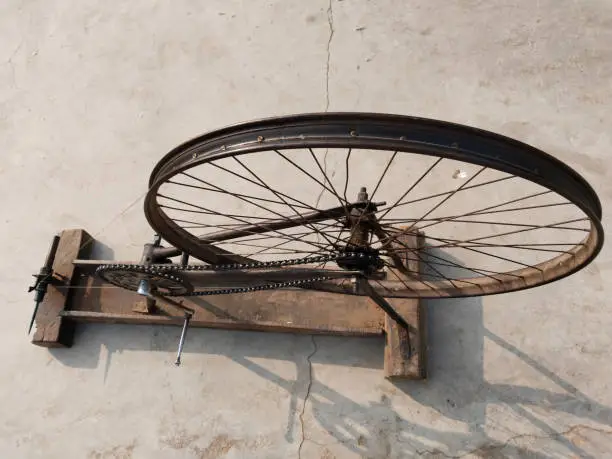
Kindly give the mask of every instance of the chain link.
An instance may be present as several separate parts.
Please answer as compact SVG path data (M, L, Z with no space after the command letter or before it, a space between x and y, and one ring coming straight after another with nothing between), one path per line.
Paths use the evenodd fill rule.
M204 271L224 271L266 269L317 263L323 263L331 261L336 261L342 258L349 258L356 257L362 259L370 258L375 261L379 255L357 252L337 252L327 255L322 255L293 260L283 260L237 264L209 265L189 265L183 266L174 264L162 265L115 264L111 265L100 265L95 271L101 274L114 271L123 271L127 269L131 272L141 272L145 274L159 275L171 279L170 273L179 274L183 272ZM291 281L271 283L254 286L195 291L183 294L175 295L170 292L167 296L205 296L262 291L290 287L298 287L332 279L334 277L319 276L314 278ZM115 280L114 284L126 288L121 283Z

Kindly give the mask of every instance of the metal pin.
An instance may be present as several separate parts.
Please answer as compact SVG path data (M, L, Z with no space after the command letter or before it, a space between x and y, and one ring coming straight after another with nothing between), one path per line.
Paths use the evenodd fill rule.
M150 293L150 284L148 279L142 279L139 283L137 293L141 295L146 296L148 297Z
M189 259L189 253L187 252L182 252L181 256L180 265L183 266L183 267L188 265Z
M191 318L191 314L185 312L183 326L181 334L178 348L177 357L175 363L176 367L181 365L181 356L185 339L188 326Z

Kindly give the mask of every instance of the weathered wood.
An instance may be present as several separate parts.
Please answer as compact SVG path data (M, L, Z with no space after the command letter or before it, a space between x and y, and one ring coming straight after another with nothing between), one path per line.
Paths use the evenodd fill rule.
M76 258L83 258L88 257L94 241L88 233L80 229L62 230L59 244L53 266L54 277L58 282L48 286L46 295L38 310L35 321L36 329L32 339L32 343L44 347L68 347L72 345L74 330L74 324L70 321L62 319L61 312L69 307L72 290L65 288L76 283L77 272L71 262Z
M412 327L408 330L398 324L385 314L385 330L386 338L384 368L385 378L422 379L426 377L426 320L424 307L420 299L394 299L389 302ZM406 246L417 249L423 245L423 237L406 234L397 238L402 244L394 244L395 249L402 248ZM415 254L407 249L399 252L409 271L420 272L420 264ZM394 271L395 276L406 278L404 274Z
M245 330L290 333L348 336L382 336L382 327L356 328L337 327L330 324L324 327L317 327L305 324L296 325L277 321L259 321L252 323L219 318L210 321L198 319L190 319L189 327L214 328L232 330ZM91 323L104 323L146 325L183 325L184 316L172 316L133 314L118 314L88 311L62 311L61 316L74 322Z
M356 335L360 336L383 335L383 315L375 304L365 297L339 295L308 290L295 290L277 290L229 295L202 297L188 297L183 300L183 305L195 311L189 327L232 328L244 330L275 331L287 331L295 333L323 333L335 335ZM103 286L108 286L95 277L86 277L81 279L75 292L70 313L64 316L75 320L117 323L135 323L135 319L144 324L170 320L166 316L135 313L135 309L145 312L140 304L144 299L141 295L119 288L97 288ZM77 311L99 313L95 315L77 315Z
M410 325L410 335L398 328L369 297L334 294L309 290L296 289L267 291L241 294L185 298L182 303L187 307L196 310L189 326L226 329L354 336L380 336L386 333L385 364L385 376L419 379L425 377L425 322L424 313L419 300L391 300L392 304ZM53 270L63 275L72 288L51 286L37 316L37 329L33 342L42 346L67 346L71 345L74 323L81 322L165 325L169 324L182 325L183 316L170 317L157 307L151 314L147 309L145 299L135 293L104 283L92 273L100 260L86 261L91 245L90 236L82 230L63 231ZM416 244L416 241L403 239L403 243ZM410 270L419 267L410 261ZM415 258L407 252L406 258ZM412 352L407 348L410 340Z

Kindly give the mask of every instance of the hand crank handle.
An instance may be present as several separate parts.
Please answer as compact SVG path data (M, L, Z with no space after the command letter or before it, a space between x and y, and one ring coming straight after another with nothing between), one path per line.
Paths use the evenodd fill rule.
M164 304L180 310L184 312L184 316L183 325L178 347L177 357L174 365L180 366L181 362L181 356L189 323L195 311L184 306L180 303L157 293L155 289L151 289L150 285L148 280L144 279L140 281L137 293L151 299L156 300Z
M175 363L176 367L181 365L181 356L188 326L191 318L191 314L187 313L185 313L184 319L183 326L180 338L179 343L176 360Z

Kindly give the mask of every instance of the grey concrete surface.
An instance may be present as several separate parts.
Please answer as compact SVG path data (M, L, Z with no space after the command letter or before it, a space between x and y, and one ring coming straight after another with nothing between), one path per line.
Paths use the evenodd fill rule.
M149 170L166 151L188 138L215 127L269 115L328 110L375 111L426 116L468 124L510 135L546 150L581 172L597 190L604 207L604 226L609 226L612 111L608 108L612 92L612 6L606 1L541 0L536 2L341 0L300 2L158 1L112 2L6 1L0 5L0 182L3 260L0 266L0 294L2 298L0 396L0 458L285 458L608 457L612 454L611 325L610 307L612 255L608 245L590 267L559 283L524 292L493 297L430 302L430 380L394 384L382 378L382 340L298 336L201 330L190 332L182 369L171 365L180 329L119 326L80 326L73 349L48 351L31 345L25 333L33 302L25 292L32 273L39 267L53 233L62 228L83 227L101 241L99 256L134 259L151 233L141 211Z

